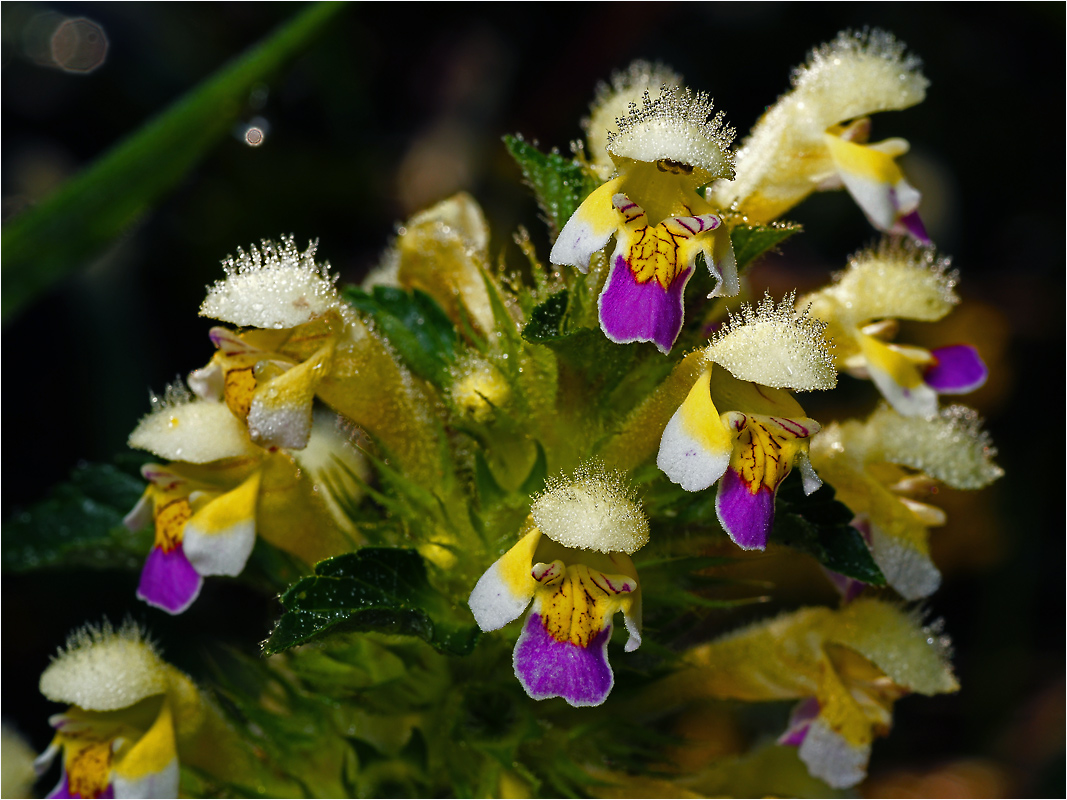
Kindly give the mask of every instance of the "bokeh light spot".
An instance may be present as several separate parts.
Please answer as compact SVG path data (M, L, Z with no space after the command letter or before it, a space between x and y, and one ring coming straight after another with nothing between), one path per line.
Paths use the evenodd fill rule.
M71 18L63 21L56 29L51 38L51 53L53 62L64 71L78 73L89 73L100 67L105 61L109 43L103 28L96 23L84 18Z

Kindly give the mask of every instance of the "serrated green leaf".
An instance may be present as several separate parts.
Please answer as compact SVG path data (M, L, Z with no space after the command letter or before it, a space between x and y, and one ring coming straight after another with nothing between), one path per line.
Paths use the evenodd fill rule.
M250 90L302 50L344 4L319 3L307 6L297 17L205 81L95 162L43 202L6 224L3 231L3 283L2 314L5 322L29 300L94 256L176 186L219 140L225 138L244 109Z
M538 201L551 226L553 239L581 203L599 184L598 180L586 172L579 162L564 157L556 153L543 153L534 146L515 136L507 135L502 138L509 152L519 166L525 179L534 191Z
M523 329L522 336L527 342L545 344L566 338L563 332L563 325L569 301L569 293L565 289L549 297L533 309L529 321Z
M347 286L342 291L343 298L356 308L368 314L408 367L416 374L440 386L447 382L449 367L454 362L458 336L457 331L444 311L430 295L418 289L408 292L399 288L377 286L369 293L356 286Z
M396 548L364 548L358 551L321 562L315 569L315 575L299 581L282 595L281 602L285 610L263 649L269 655L322 637L333 631L373 631L419 637L444 654L465 655L471 652L480 632L465 608L456 609L429 584L424 561L416 551Z
M777 496L775 518L770 540L809 554L828 569L876 586L886 586L886 579L875 562L860 532L849 525L854 515L850 509L835 498L833 488L827 484L810 496L804 496L799 475L790 475L780 488Z
M522 332L522 337L528 342L548 346L566 363L580 373L589 384L603 393L609 392L627 376L638 351L639 344L619 345L608 339L600 329L585 328L569 329L567 323L569 292L564 290L551 296L535 308Z
M96 569L116 568L139 569L152 546L153 534L149 529L131 533L123 524L123 518L137 503L145 487L143 480L108 464L85 464L74 469L69 482L56 485L48 499L16 515L3 526L2 566L4 571L19 572L46 567L72 567Z
M731 230L730 234L738 269L740 271L761 255L772 249L793 235L802 231L801 226L793 224L781 224L770 226L756 226L741 224L736 226Z

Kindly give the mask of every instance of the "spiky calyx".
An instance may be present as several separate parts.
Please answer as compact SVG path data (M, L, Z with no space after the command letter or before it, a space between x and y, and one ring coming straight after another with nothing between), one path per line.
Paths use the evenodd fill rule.
M609 553L620 552L631 555L648 542L649 524L633 490L620 473L607 469L602 462L594 460L581 464L573 474L558 476L549 480L543 493L536 497L531 507L533 519L542 533L565 547Z
M833 358L823 334L826 323L809 317L806 310L798 312L794 308L794 295L790 292L777 307L768 294L757 306L743 304L738 314L730 314L728 323L715 334L706 350L707 358L725 368L737 378L775 388L787 388L800 391L832 389L836 384L836 371Z
M608 136L607 149L617 164L622 159L648 163L664 161L683 169L688 168L699 175L701 182L734 177L733 160L729 148L735 132L723 124L723 111L713 115L713 102L706 93L693 93L690 89L665 86L654 100L646 90L641 107L631 103L627 115L617 120L618 131Z
M259 248L251 246L248 253L238 247L238 257L229 257L221 262L227 276L210 288L200 311L200 315L242 326L270 329L282 329L295 327L342 305L335 287L337 275L331 273L329 263L316 264L314 257L317 249L317 241L311 241L304 252L299 252L292 235L281 237L280 241L262 240Z
M100 625L87 624L73 632L40 678L40 690L49 700L75 705L87 710L112 711L128 707L141 700L167 691L169 666L160 657L143 629L131 621L126 621L117 630L106 620Z

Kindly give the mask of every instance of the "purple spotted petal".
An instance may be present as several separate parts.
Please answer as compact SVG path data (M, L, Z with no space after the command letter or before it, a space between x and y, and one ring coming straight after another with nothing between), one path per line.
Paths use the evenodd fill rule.
M765 548L774 518L774 493L761 483L756 493L752 493L738 472L731 467L727 469L720 481L716 499L716 511L723 528L737 545L746 550Z
M560 696L573 706L593 706L601 704L607 697L613 685L613 674L607 659L606 646L612 630L610 624L598 633L586 647L556 640L545 628L540 614L531 612L528 616L515 648L513 660L516 675L532 699L538 700Z
M55 788L47 796L47 798L81 798L81 795L71 794L68 777L64 769L59 782ZM109 783L102 794L96 796L96 797L110 800L115 798L114 785Z
M795 706L790 716L786 731L777 740L779 745L794 746L799 747L803 742L810 726L817 716L821 708L815 697L808 697Z
M924 382L940 394L963 394L978 388L985 383L988 376L987 368L974 347L966 344L959 344L940 348L930 352L936 361L924 372Z
M684 313L682 296L686 284L693 273L693 267L688 268L679 274L666 290L654 279L642 284L637 282L625 258L620 255L615 257L614 266L599 299L600 320L602 329L609 339L618 343L642 341L654 342L662 353L669 352L681 330Z
M173 614L180 614L189 607L199 594L203 580L186 558L181 543L167 554L161 547L153 547L144 565L137 593L138 598L153 606Z

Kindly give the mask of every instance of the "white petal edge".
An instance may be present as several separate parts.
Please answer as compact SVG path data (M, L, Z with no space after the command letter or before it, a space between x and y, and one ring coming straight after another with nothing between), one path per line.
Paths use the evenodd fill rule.
M941 574L929 556L886 534L872 525L871 536L871 546L872 556L888 582L905 600L917 600L930 596L941 586Z
M147 774L139 778L125 778L116 771L111 772L115 798L174 798L178 797L180 773L178 761L175 757L162 770Z
M682 408L678 409L668 423L663 433L657 458L657 466L674 482L687 491L694 492L706 489L721 477L729 465L732 450L717 453L708 450L685 429Z
M224 531L215 533L204 532L196 525L194 516L184 527L183 546L185 555L196 571L202 576L215 575L237 576L241 573L252 551L255 541L255 520L249 519L236 523Z
M496 630L518 618L525 611L533 596L532 590L528 595L517 594L510 589L504 580L501 570L501 560L497 560L481 577L470 594L468 604L481 630L486 632Z
M820 718L812 722L804 739L799 747L798 754L812 776L824 781L832 788L843 789L856 785L865 778L870 754L870 746L855 747L851 745L839 734L835 732Z

